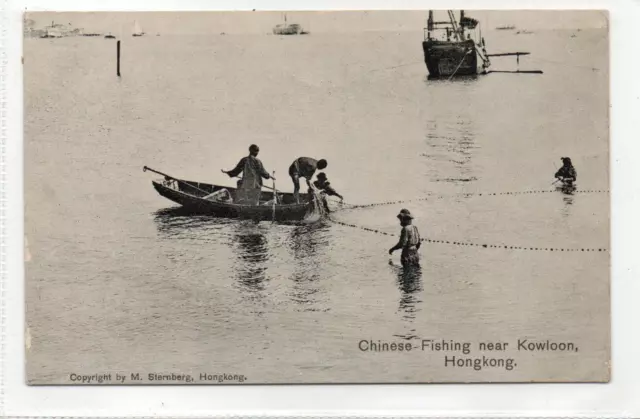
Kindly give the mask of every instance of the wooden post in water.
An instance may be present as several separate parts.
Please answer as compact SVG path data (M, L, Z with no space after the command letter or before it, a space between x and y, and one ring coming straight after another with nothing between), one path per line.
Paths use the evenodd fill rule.
M119 39L117 42L117 77L121 77L120 68L121 47L121 42Z

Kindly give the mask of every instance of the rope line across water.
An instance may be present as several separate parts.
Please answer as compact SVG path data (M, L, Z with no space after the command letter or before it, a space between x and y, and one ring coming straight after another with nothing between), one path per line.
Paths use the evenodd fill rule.
M453 245L471 247L476 247L496 249L521 250L536 251L563 252L606 252L607 248L572 248L529 246L498 245L494 244L486 244L466 242L446 240L438 240L426 238L422 238L421 242ZM338 221L330 217L327 218L332 222L344 226L355 228L370 232L387 236L397 236L394 234L379 230Z
M351 204L343 202L342 204L345 209L352 209L372 207L378 206L393 205L426 201L430 198L440 199L454 197L491 196L518 195L540 194L549 193L555 193L559 191L555 189L549 190L534 190L526 191L504 192L482 193L462 193L449 195L443 194L429 194L425 197L413 199L381 202L366 204ZM575 194L600 193L609 193L609 190L577 190L571 192Z

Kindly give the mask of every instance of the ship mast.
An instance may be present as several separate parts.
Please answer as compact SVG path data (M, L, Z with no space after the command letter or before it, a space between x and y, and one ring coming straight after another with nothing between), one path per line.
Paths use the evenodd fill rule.
M463 41L463 39L460 34L460 30L456 21L454 14L452 10L448 10L448 14L450 19L450 22L453 28L453 31L456 37L459 41Z
M449 19L448 21L435 21L433 11L429 10L426 29L424 27L424 36L425 40L432 39L431 32L438 30L446 30L447 41L450 41L451 34L453 34L454 40L461 42L465 40L464 37L465 27L464 23L468 18L465 17L463 9L460 12L460 21L458 22L455 17L454 11L450 10L447 11ZM443 25L443 28L437 25Z

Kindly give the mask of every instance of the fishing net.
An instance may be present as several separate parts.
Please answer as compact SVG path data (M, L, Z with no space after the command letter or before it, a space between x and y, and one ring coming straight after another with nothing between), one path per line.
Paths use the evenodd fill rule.
M305 222L315 222L327 217L328 212L326 206L326 196L315 188L312 188L310 192L311 197L312 201L312 205L311 209L307 214L304 219Z

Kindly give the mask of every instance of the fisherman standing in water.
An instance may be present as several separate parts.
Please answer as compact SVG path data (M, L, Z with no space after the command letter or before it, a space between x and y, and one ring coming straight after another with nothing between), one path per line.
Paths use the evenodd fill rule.
M577 174L575 169L572 164L570 157L562 157L563 166L556 172L555 176L558 180L562 182L564 186L572 187L574 182L577 180Z
M300 203L299 198L300 184L299 182L300 178L305 178L309 188L312 188L310 181L317 169L322 170L327 167L327 161L323 159L317 160L307 157L300 157L293 162L289 169L289 173L294 185L294 196L296 203Z
M235 177L242 173L243 177L238 186L238 198L241 203L252 205L258 205L262 186L262 178L267 179L272 178L264 168L262 163L257 157L260 148L254 144L249 147L249 156L243 157L233 170L227 171L221 170L230 177Z
M417 227L412 224L413 217L408 209L402 209L397 216L402 227L400 238L397 244L389 250L389 255L393 254L394 251L402 249L401 258L401 263L403 267L420 267L418 250L419 250L421 244L420 235Z

